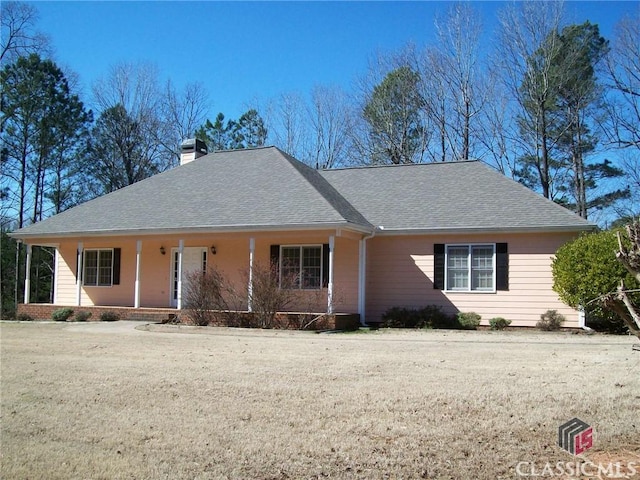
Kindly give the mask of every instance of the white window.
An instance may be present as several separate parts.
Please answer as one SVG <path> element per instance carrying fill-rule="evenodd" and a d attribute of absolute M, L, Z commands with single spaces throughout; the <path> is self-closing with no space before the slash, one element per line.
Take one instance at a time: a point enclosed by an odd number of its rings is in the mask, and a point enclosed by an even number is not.
<path fill-rule="evenodd" d="M 448 245 L 446 248 L 446 286 L 448 291 L 495 291 L 495 244 L 484 244 L 482 245 Z"/>
<path fill-rule="evenodd" d="M 113 282 L 113 249 L 105 249 L 103 250 L 85 250 L 84 255 L 83 282 L 85 286 L 112 286 Z"/>
<path fill-rule="evenodd" d="M 282 246 L 280 257 L 280 285 L 284 288 L 313 289 L 317 289 L 321 288 L 322 269 L 322 246 L 318 245 L 312 246 Z"/>

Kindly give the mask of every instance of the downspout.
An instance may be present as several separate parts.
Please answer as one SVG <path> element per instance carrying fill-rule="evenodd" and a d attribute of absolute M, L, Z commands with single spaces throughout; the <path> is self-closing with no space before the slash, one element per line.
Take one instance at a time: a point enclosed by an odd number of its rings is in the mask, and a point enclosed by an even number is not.
<path fill-rule="evenodd" d="M 586 316 L 583 305 L 579 305 L 578 308 L 578 315 L 579 327 L 589 333 L 593 333 L 594 331 L 590 327 L 586 326 Z"/>
<path fill-rule="evenodd" d="M 362 326 L 366 326 L 365 310 L 366 304 L 366 254 L 367 256 L 366 242 L 375 236 L 378 230 L 384 230 L 384 226 L 378 226 L 372 230 L 371 234 L 362 238 L 359 242 L 359 270 L 358 293 L 358 311 L 360 318 L 360 322 Z"/>

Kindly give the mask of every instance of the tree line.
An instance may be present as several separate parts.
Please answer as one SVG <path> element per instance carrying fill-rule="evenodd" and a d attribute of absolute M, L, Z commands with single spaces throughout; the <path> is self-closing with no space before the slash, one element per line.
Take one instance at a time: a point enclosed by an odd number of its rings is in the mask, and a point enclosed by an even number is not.
<path fill-rule="evenodd" d="M 238 119 L 210 115 L 209 96 L 203 83 L 190 83 L 179 89 L 169 80 L 162 80 L 153 64 L 117 64 L 91 87 L 91 110 L 79 91 L 77 76 L 54 63 L 48 38 L 37 30 L 37 11 L 33 4 L 2 2 L 0 157 L 1 170 L 2 280 L 3 308 L 19 299 L 22 251 L 11 244 L 5 234 L 92 198 L 126 186 L 178 165 L 180 140 L 195 136 L 205 141 L 210 151 L 274 144 L 316 169 L 358 165 L 414 163 L 479 159 L 586 218 L 605 209 L 624 219 L 639 214 L 640 80 L 636 67 L 640 62 L 640 14 L 620 19 L 611 39 L 604 38 L 595 23 L 567 24 L 562 2 L 517 2 L 501 9 L 497 30 L 491 44 L 486 44 L 480 13 L 469 3 L 454 3 L 435 20 L 436 42 L 423 46 L 409 45 L 400 51 L 377 55 L 352 90 L 319 84 L 307 93 L 286 92 L 275 98 L 252 103 Z M 42 284 L 35 282 L 33 299 L 47 300 L 51 283 L 41 271 Z M 50 273 L 52 254 L 43 249 L 34 265 Z"/>

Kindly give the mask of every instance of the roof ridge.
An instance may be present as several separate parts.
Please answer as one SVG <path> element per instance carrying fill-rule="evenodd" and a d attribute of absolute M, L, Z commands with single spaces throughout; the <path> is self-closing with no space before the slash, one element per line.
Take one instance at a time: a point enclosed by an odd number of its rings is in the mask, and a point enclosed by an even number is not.
<path fill-rule="evenodd" d="M 342 193 L 338 190 L 323 176 L 321 171 L 315 169 L 297 159 L 291 155 L 283 151 L 277 147 L 274 147 L 317 193 L 341 216 L 347 221 L 359 224 L 368 227 L 372 225 L 360 211 L 346 199 Z M 324 192 L 318 185 L 312 181 L 311 176 L 315 177 L 316 181 L 320 181 L 325 190 Z M 328 192 L 331 196 L 327 197 Z M 347 211 L 343 211 L 346 207 Z"/>
<path fill-rule="evenodd" d="M 271 145 L 265 145 L 261 146 L 254 146 L 242 148 L 233 148 L 217 150 L 212 151 L 207 153 L 207 155 L 222 153 L 239 152 L 255 150 L 268 149 L 275 149 L 279 150 L 277 146 Z"/>
<path fill-rule="evenodd" d="M 385 164 L 363 165 L 351 166 L 335 168 L 322 169 L 320 172 L 326 172 L 348 170 L 355 170 L 376 169 L 391 168 L 414 167 L 423 166 L 421 167 L 440 165 L 448 165 L 470 163 L 485 163 L 477 159 L 469 159 L 467 160 L 453 160 L 438 162 L 407 163 L 399 164 Z"/>

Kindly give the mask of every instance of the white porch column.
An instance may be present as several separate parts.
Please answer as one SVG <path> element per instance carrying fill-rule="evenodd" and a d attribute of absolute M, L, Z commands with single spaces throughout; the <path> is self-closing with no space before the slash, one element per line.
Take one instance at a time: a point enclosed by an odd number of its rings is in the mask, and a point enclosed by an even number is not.
<path fill-rule="evenodd" d="M 24 303 L 29 305 L 30 301 L 30 273 L 32 254 L 32 247 L 30 244 L 26 244 L 26 261 L 25 272 L 24 295 Z"/>
<path fill-rule="evenodd" d="M 82 285 L 83 269 L 83 242 L 78 242 L 77 255 L 77 265 L 76 288 L 76 305 L 81 306 Z"/>
<path fill-rule="evenodd" d="M 182 275 L 183 261 L 184 239 L 179 239 L 178 255 L 177 290 L 177 308 L 178 310 L 182 309 Z"/>
<path fill-rule="evenodd" d="M 136 244 L 136 271 L 135 282 L 134 305 L 135 309 L 140 307 L 140 273 L 141 261 L 142 241 L 138 240 Z"/>
<path fill-rule="evenodd" d="M 333 313 L 334 309 L 333 301 L 334 287 L 334 257 L 335 237 L 330 235 L 329 240 L 329 263 L 328 279 L 327 302 L 327 313 Z"/>
<path fill-rule="evenodd" d="M 249 312 L 253 311 L 252 299 L 253 295 L 253 275 L 254 259 L 255 243 L 255 239 L 250 237 L 250 241 L 249 272 L 248 298 L 248 305 L 247 307 Z"/>

